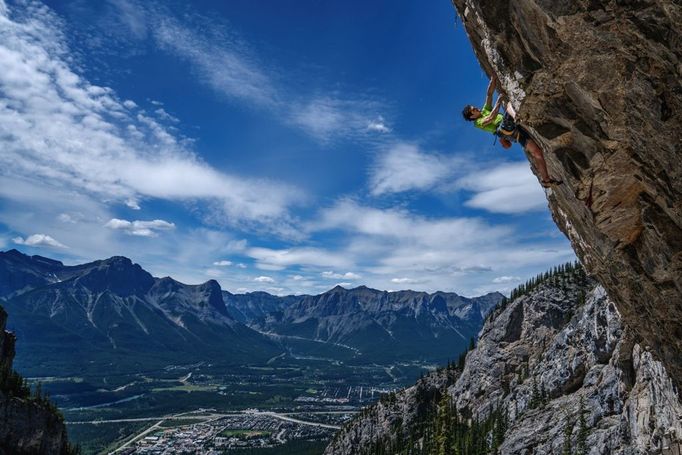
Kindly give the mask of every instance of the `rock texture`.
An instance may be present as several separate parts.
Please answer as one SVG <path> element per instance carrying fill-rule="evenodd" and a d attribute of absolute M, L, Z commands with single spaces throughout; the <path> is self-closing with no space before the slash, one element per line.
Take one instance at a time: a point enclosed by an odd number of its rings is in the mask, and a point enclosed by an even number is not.
<path fill-rule="evenodd" d="M 632 341 L 618 311 L 600 286 L 588 293 L 585 304 L 578 307 L 579 292 L 544 285 L 538 292 L 515 301 L 482 330 L 478 347 L 468 355 L 465 368 L 457 382 L 450 390 L 460 412 L 479 418 L 501 403 L 509 412 L 511 426 L 499 451 L 504 454 L 560 453 L 564 444 L 564 428 L 569 422 L 577 427 L 582 402 L 589 433 L 587 440 L 590 454 L 635 454 L 658 453 L 682 442 L 682 407 L 670 377 L 660 362 L 654 360 L 651 353 Z M 542 405 L 533 404 L 533 394 L 545 397 Z"/>
<path fill-rule="evenodd" d="M 577 446 L 579 413 L 583 412 L 587 429 L 588 454 L 626 454 L 671 453 L 682 448 L 682 407 L 670 377 L 661 363 L 633 339 L 623 324 L 620 314 L 601 286 L 567 280 L 562 283 L 546 282 L 530 293 L 513 301 L 484 325 L 476 348 L 467 355 L 465 366 L 452 385 L 439 391 L 450 394 L 461 415 L 479 420 L 496 408 L 506 409 L 510 424 L 498 453 L 513 455 L 562 453 L 567 434 L 565 426 L 573 425 L 570 438 L 572 448 Z M 381 403 L 348 425 L 327 449 L 326 454 L 374 453 L 365 449 L 388 435 L 405 434 L 416 431 L 414 419 L 401 429 L 394 424 L 408 410 L 425 406 L 413 387 L 400 393 L 391 408 Z M 425 383 L 438 385 L 445 383 L 442 371 Z"/>
<path fill-rule="evenodd" d="M 394 440 L 401 428 L 417 430 L 429 414 L 433 413 L 440 398 L 446 391 L 448 386 L 452 385 L 459 374 L 457 370 L 443 369 L 432 373 L 422 378 L 413 386 L 405 389 L 396 394 L 386 396 L 374 405 L 365 409 L 361 415 L 343 428 L 335 437 L 325 451 L 325 455 L 340 454 L 370 454 L 379 452 L 380 447 L 384 447 L 384 453 L 391 453 L 386 450 L 387 441 Z"/>
<path fill-rule="evenodd" d="M 604 285 L 626 322 L 667 367 L 679 386 L 682 380 L 682 171 L 680 160 L 682 146 L 682 3 L 672 0 L 453 0 L 484 71 L 498 76 L 501 88 L 518 112 L 518 118 L 544 150 L 550 174 L 563 180 L 564 184 L 548 192 L 549 205 L 557 225 L 569 237 L 584 266 Z"/>
<path fill-rule="evenodd" d="M 0 455 L 45 454 L 66 454 L 68 449 L 66 429 L 62 418 L 43 405 L 29 398 L 23 398 L 13 397 L 8 391 L 0 389 Z M 14 357 L 15 336 L 5 330 L 7 314 L 0 306 L 0 367 L 11 369 Z"/>

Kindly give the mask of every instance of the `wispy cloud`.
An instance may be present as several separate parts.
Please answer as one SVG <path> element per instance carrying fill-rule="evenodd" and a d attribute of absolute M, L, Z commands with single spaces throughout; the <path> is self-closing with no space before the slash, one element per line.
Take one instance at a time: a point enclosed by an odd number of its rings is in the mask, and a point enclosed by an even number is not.
<path fill-rule="evenodd" d="M 519 282 L 521 278 L 517 276 L 498 276 L 500 277 L 495 277 L 492 281 L 492 282 L 497 284 L 502 283 Z"/>
<path fill-rule="evenodd" d="M 232 262 L 227 260 L 220 260 L 222 261 L 217 261 L 213 263 L 214 266 L 223 267 L 231 266 L 232 264 Z"/>
<path fill-rule="evenodd" d="M 411 190 L 429 190 L 451 178 L 455 175 L 455 159 L 432 153 L 426 153 L 414 144 L 404 143 L 396 143 L 378 156 L 377 160 L 370 173 L 370 192 L 375 196 L 386 194 L 403 192 Z"/>
<path fill-rule="evenodd" d="M 347 267 L 351 263 L 350 259 L 321 248 L 305 247 L 297 247 L 295 248 L 274 249 L 268 248 L 251 248 L 246 251 L 246 254 L 256 261 L 260 267 L 268 267 L 281 270 L 291 266 L 336 267 Z"/>
<path fill-rule="evenodd" d="M 221 95 L 253 104 L 259 107 L 273 107 L 278 104 L 278 95 L 271 79 L 252 54 L 238 39 L 217 27 L 209 21 L 204 20 L 204 25 L 209 26 L 200 33 L 185 25 L 169 15 L 154 11 L 148 15 L 154 23 L 154 38 L 161 48 L 188 62 L 205 83 Z"/>
<path fill-rule="evenodd" d="M 147 37 L 148 29 L 147 19 L 145 10 L 138 7 L 134 2 L 127 0 L 110 0 L 110 2 L 118 11 L 120 19 L 137 39 L 143 39 Z"/>
<path fill-rule="evenodd" d="M 545 196 L 535 177 L 531 172 L 527 162 L 520 162 L 493 166 L 470 174 L 460 179 L 459 186 L 475 193 L 465 204 L 470 207 L 482 209 L 494 213 L 514 214 L 532 211 L 544 210 L 547 205 Z"/>
<path fill-rule="evenodd" d="M 25 238 L 20 237 L 13 238 L 13 242 L 17 244 L 35 247 L 68 248 L 67 246 L 61 243 L 50 236 L 45 234 L 34 234 L 24 239 Z"/>
<path fill-rule="evenodd" d="M 378 118 L 371 120 L 367 126 L 367 130 L 381 133 L 390 133 L 391 129 L 386 123 L 383 117 L 379 116 Z"/>
<path fill-rule="evenodd" d="M 419 285 L 419 289 L 432 290 L 443 289 L 472 294 L 472 290 L 487 292 L 495 288 L 487 287 L 496 276 L 512 276 L 510 272 L 519 273 L 525 270 L 537 271 L 545 265 L 571 259 L 574 255 L 563 239 L 530 244 L 522 241 L 512 225 L 493 224 L 483 219 L 472 217 L 428 218 L 401 208 L 381 209 L 364 205 L 351 199 L 344 199 L 322 212 L 319 219 L 308 227 L 311 232 L 342 232 L 345 243 L 341 248 L 318 251 L 329 259 L 337 257 L 351 262 L 347 268 L 358 271 L 366 282 L 383 289 Z"/>
<path fill-rule="evenodd" d="M 296 102 L 291 105 L 291 112 L 288 117 L 293 124 L 299 127 L 311 136 L 324 141 L 340 137 L 353 137 L 358 138 L 367 137 L 368 133 L 379 131 L 368 127 L 371 123 L 370 119 L 380 107 L 377 102 L 367 99 L 358 99 L 335 97 L 327 95 L 313 98 L 302 102 Z"/>
<path fill-rule="evenodd" d="M 401 277 L 403 278 L 393 278 L 392 277 L 391 282 L 397 284 L 419 284 L 424 282 L 425 281 L 406 277 Z"/>
<path fill-rule="evenodd" d="M 175 201 L 205 200 L 219 216 L 214 216 L 213 220 L 236 225 L 243 223 L 273 226 L 275 230 L 286 231 L 291 206 L 303 200 L 303 194 L 295 188 L 267 180 L 231 175 L 217 170 L 201 160 L 187 145 L 187 141 L 164 126 L 164 119 L 152 116 L 136 109 L 131 103 L 122 100 L 109 88 L 92 84 L 71 67 L 70 50 L 61 32 L 61 21 L 46 7 L 33 5 L 30 18 L 3 15 L 0 31 L 0 60 L 4 63 L 0 76 L 0 137 L 2 176 L 11 175 L 78 189 L 110 201 L 138 208 L 138 201 L 148 198 L 157 198 Z"/>
<path fill-rule="evenodd" d="M 340 138 L 368 139 L 377 134 L 385 134 L 391 131 L 381 113 L 386 108 L 377 100 L 364 94 L 352 93 L 339 93 L 335 90 L 324 90 L 313 93 L 307 93 L 291 88 L 298 85 L 289 81 L 297 79 L 293 75 L 287 75 L 285 70 L 265 61 L 252 46 L 242 39 L 234 28 L 223 22 L 196 14 L 187 14 L 180 18 L 168 9 L 155 2 L 139 2 L 131 0 L 113 0 L 118 14 L 118 21 L 128 27 L 133 35 L 139 39 L 151 38 L 158 48 L 188 63 L 189 69 L 195 73 L 201 82 L 226 99 L 250 108 L 268 111 L 276 119 L 301 130 L 315 139 L 325 142 Z"/>
<path fill-rule="evenodd" d="M 515 214 L 546 209 L 546 198 L 527 162 L 481 163 L 470 157 L 450 156 L 422 151 L 417 145 L 406 143 L 397 143 L 380 153 L 370 171 L 369 189 L 372 196 L 378 196 L 409 191 L 434 191 L 446 193 L 461 191 L 467 192 L 466 206 L 494 213 Z"/>

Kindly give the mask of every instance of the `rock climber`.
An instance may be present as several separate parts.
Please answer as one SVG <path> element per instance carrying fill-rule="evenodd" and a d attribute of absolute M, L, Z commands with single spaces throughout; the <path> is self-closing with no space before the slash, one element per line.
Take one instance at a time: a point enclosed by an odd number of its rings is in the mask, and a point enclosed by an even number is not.
<path fill-rule="evenodd" d="M 488 87 L 485 102 L 482 109 L 469 105 L 465 106 L 462 113 L 465 120 L 474 122 L 474 126 L 498 136 L 503 147 L 510 148 L 513 140 L 519 142 L 531 159 L 533 165 L 541 175 L 541 184 L 545 189 L 563 182 L 552 178 L 549 175 L 543 153 L 539 146 L 534 141 L 523 127 L 515 123 L 516 114 L 509 102 L 505 104 L 505 115 L 498 113 L 503 103 L 503 99 L 500 95 L 493 107 L 492 100 L 498 80 L 493 75 Z"/>

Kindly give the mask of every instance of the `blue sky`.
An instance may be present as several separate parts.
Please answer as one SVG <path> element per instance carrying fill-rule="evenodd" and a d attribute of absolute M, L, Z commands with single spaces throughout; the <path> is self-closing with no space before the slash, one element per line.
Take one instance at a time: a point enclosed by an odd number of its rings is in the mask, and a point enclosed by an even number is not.
<path fill-rule="evenodd" d="M 574 257 L 569 244 L 552 223 L 544 195 L 518 145 L 508 152 L 460 118 L 463 104 L 482 102 L 487 84 L 450 2 L 379 1 L 365 2 L 206 0 L 191 2 L 120 0 L 0 1 L 0 190 L 0 248 L 14 248 L 74 263 L 125 254 L 156 275 L 196 284 L 214 277 L 230 292 L 265 290 L 276 294 L 322 292 L 339 283 L 349 288 L 362 284 L 382 289 L 448 290 L 467 295 L 509 289 L 529 276 Z"/>

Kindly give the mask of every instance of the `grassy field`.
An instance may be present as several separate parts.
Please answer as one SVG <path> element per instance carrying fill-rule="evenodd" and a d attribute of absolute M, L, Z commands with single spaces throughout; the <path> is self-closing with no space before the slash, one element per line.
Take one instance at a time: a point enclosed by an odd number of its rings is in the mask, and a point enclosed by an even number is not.
<path fill-rule="evenodd" d="M 92 454 L 107 453 L 116 448 L 121 443 L 131 436 L 138 433 L 151 424 L 134 422 L 132 423 L 121 423 L 90 425 L 67 425 L 68 434 L 70 441 L 80 444 L 83 454 Z"/>

